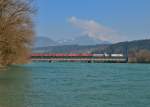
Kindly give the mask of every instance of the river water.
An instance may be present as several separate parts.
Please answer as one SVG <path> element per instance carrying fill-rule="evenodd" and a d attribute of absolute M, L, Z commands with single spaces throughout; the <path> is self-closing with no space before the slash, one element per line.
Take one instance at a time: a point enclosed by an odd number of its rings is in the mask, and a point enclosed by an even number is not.
<path fill-rule="evenodd" d="M 13 66 L 0 72 L 0 107 L 150 107 L 150 64 L 108 64 L 90 63 L 92 64 L 84 63 L 33 63 L 33 64 L 18 66 Z"/>

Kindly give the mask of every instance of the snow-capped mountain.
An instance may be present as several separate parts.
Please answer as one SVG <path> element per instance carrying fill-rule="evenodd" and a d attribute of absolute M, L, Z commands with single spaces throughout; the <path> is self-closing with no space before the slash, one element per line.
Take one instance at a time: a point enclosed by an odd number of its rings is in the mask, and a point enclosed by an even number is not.
<path fill-rule="evenodd" d="M 69 39 L 63 39 L 55 41 L 48 37 L 36 37 L 34 43 L 33 47 L 36 47 L 34 48 L 39 47 L 43 47 L 54 46 L 69 45 L 93 45 L 106 44 L 110 44 L 110 42 L 98 40 L 88 36 L 80 36 L 75 38 Z"/>
<path fill-rule="evenodd" d="M 73 44 L 80 45 L 91 45 L 104 44 L 110 44 L 110 42 L 106 41 L 97 40 L 97 39 L 87 36 L 80 36 L 75 38 L 69 39 L 65 39 L 57 41 L 60 45 L 75 45 Z"/>

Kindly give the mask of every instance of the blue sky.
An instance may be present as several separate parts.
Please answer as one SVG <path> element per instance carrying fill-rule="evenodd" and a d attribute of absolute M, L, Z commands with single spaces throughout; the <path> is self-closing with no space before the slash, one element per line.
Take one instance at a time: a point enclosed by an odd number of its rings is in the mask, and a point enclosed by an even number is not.
<path fill-rule="evenodd" d="M 36 32 L 37 36 L 44 36 L 49 37 L 55 40 L 66 38 L 73 38 L 77 36 L 86 35 L 98 39 L 106 40 L 114 42 L 129 40 L 141 39 L 150 38 L 150 0 L 37 0 L 36 3 L 38 10 L 35 22 L 36 22 Z"/>

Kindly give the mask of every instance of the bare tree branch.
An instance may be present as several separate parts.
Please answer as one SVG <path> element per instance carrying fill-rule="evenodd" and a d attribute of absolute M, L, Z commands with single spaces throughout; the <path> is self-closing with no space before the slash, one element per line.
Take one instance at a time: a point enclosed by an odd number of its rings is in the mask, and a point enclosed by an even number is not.
<path fill-rule="evenodd" d="M 31 44 L 34 33 L 34 29 L 32 16 L 34 15 L 34 11 L 35 11 L 32 5 L 33 0 L 0 0 L 0 65 L 9 65 L 15 63 L 20 63 L 24 62 L 28 55 L 30 49 L 29 48 Z"/>

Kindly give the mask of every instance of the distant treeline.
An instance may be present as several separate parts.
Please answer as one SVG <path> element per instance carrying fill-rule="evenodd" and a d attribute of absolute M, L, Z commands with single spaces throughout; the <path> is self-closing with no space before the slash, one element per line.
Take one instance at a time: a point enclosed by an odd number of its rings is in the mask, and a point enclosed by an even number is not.
<path fill-rule="evenodd" d="M 131 53 L 135 53 L 140 51 L 141 50 L 146 50 L 150 51 L 150 39 L 146 39 L 148 40 L 139 40 L 128 42 L 122 42 L 110 45 L 106 50 L 107 52 L 116 53 L 122 53 L 126 52 L 126 48 L 129 54 Z"/>

